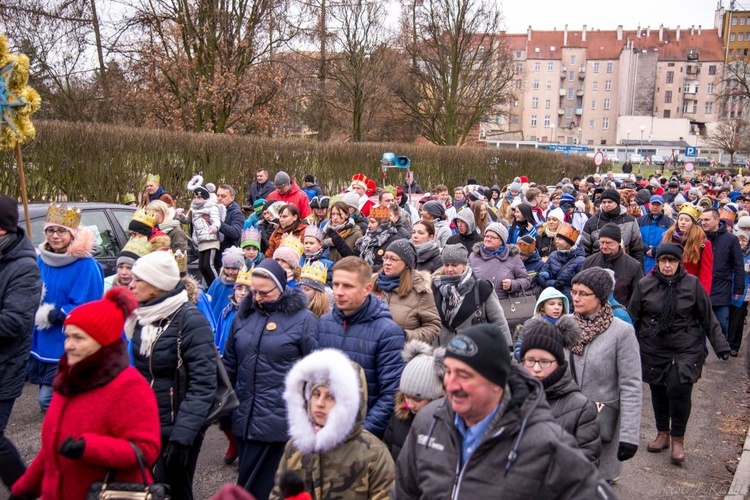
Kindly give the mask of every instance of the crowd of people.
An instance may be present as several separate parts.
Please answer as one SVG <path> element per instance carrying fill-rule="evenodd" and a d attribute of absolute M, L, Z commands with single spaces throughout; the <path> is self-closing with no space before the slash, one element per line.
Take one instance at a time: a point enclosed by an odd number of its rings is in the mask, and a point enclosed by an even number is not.
<path fill-rule="evenodd" d="M 645 446 L 652 454 L 668 450 L 671 464 L 685 463 L 692 392 L 710 350 L 725 362 L 740 353 L 750 291 L 750 181 L 724 173 L 686 181 L 678 175 L 616 178 L 611 172 L 542 186 L 521 175 L 505 186 L 487 187 L 472 179 L 453 189 L 439 183 L 427 192 L 410 176 L 406 185 L 379 187 L 363 174 L 355 174 L 345 192 L 326 194 L 309 174 L 301 187 L 289 174 L 260 169 L 241 208 L 233 185 L 213 185 L 197 175 L 188 185 L 189 203 L 165 191 L 157 175 L 148 175 L 143 197 L 128 226 L 130 238 L 118 256 L 116 274 L 106 278 L 94 256 L 95 238 L 73 203 L 51 203 L 44 224 L 44 241 L 35 249 L 18 222 L 17 201 L 0 195 L 0 431 L 4 430 L 26 380 L 39 387 L 38 403 L 45 416 L 39 453 L 27 468 L 13 444 L 0 432 L 0 477 L 13 498 L 85 498 L 91 487 L 113 474 L 121 481 L 168 484 L 172 499 L 192 499 L 197 462 L 208 427 L 217 423 L 227 440 L 225 464 L 238 463 L 237 491 L 217 493 L 258 498 L 615 498 L 624 463 L 640 449 L 642 386 L 647 382 L 658 435 Z M 234 410 L 211 419 L 224 373 L 239 402 Z M 200 283 L 186 272 L 191 239 L 198 253 Z"/>

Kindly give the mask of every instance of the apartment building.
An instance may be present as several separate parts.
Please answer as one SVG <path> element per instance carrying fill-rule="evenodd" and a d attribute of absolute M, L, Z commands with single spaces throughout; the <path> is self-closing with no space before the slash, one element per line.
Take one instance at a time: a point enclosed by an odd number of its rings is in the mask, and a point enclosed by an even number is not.
<path fill-rule="evenodd" d="M 729 4 L 729 10 L 724 9 L 722 2 L 718 2 L 715 17 L 715 26 L 718 30 L 724 44 L 724 57 L 726 68 L 726 92 L 728 96 L 721 111 L 724 118 L 748 117 L 750 110 L 746 106 L 744 97 L 731 97 L 732 91 L 732 80 L 735 76 L 745 81 L 750 73 L 748 66 L 750 62 L 750 10 L 738 9 L 736 2 L 732 0 Z"/>

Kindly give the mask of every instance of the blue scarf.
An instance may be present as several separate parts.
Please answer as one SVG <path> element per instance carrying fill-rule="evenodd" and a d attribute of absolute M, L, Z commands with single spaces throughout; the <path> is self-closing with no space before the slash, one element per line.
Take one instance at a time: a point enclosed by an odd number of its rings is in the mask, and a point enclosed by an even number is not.
<path fill-rule="evenodd" d="M 501 246 L 498 250 L 492 251 L 490 251 L 487 247 L 483 245 L 484 249 L 489 253 L 495 256 L 498 256 L 502 254 L 505 250 L 505 245 L 501 245 Z"/>
<path fill-rule="evenodd" d="M 160 186 L 159 187 L 155 193 L 151 195 L 149 195 L 149 201 L 153 201 L 157 200 L 165 193 L 164 189 Z"/>
<path fill-rule="evenodd" d="M 378 276 L 376 282 L 377 287 L 381 290 L 387 292 L 391 292 L 399 286 L 400 282 L 400 275 L 388 276 L 381 272 Z"/>
<path fill-rule="evenodd" d="M 556 325 L 559 319 L 560 318 L 554 318 L 550 317 L 544 313 L 541 313 L 540 316 L 545 320 L 554 325 L 555 323 Z"/>

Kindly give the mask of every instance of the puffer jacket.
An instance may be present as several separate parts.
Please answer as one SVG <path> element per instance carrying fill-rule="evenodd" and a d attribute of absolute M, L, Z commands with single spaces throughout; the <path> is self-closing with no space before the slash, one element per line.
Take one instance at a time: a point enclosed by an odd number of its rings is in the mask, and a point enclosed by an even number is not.
<path fill-rule="evenodd" d="M 364 369 L 367 380 L 368 410 L 364 428 L 381 438 L 390 418 L 404 363 L 401 354 L 406 336 L 404 331 L 393 320 L 387 305 L 373 296 L 368 296 L 362 306 L 352 314 L 346 315 L 336 306 L 332 312 L 321 317 L 318 324 L 318 338 L 320 347 L 331 347 L 341 350 Z"/>
<path fill-rule="evenodd" d="M 522 259 L 524 266 L 531 281 L 531 289 L 534 293 L 535 296 L 539 288 L 538 274 L 541 270 L 544 264 L 537 251 L 535 250 L 533 254 L 526 259 L 525 261 Z"/>
<path fill-rule="evenodd" d="M 597 465 L 601 449 L 600 429 L 597 417 L 597 410 L 596 405 L 583 395 L 571 375 L 566 362 L 557 369 L 563 373 L 558 380 L 548 386 L 545 379 L 545 394 L 552 413 L 556 422 L 576 440 L 578 447 L 593 464 Z"/>
<path fill-rule="evenodd" d="M 0 400 L 11 400 L 20 396 L 24 385 L 26 367 L 30 351 L 35 313 L 40 301 L 42 286 L 40 271 L 37 265 L 35 249 L 23 230 L 19 227 L 16 233 L 7 236 L 14 239 L 0 255 Z"/>
<path fill-rule="evenodd" d="M 423 271 L 414 271 L 412 275 L 412 292 L 404 298 L 398 296 L 396 290 L 389 292 L 377 289 L 376 281 L 379 274 L 373 275 L 373 294 L 386 303 L 391 313 L 393 321 L 405 331 L 408 340 L 420 340 L 429 344 L 436 340 L 441 328 L 441 322 L 436 308 L 433 294 L 430 286 L 431 282 L 429 274 Z"/>
<path fill-rule="evenodd" d="M 559 290 L 570 300 L 570 295 L 572 279 L 582 268 L 585 259 L 582 251 L 579 246 L 574 246 L 570 251 L 566 252 L 555 251 L 551 253 L 541 270 L 538 278 L 541 288 L 553 287 Z"/>
<path fill-rule="evenodd" d="M 307 300 L 303 292 L 297 289 L 287 288 L 276 301 L 258 307 L 251 295 L 247 295 L 240 305 L 226 342 L 223 361 L 241 404 L 233 413 L 232 432 L 240 439 L 274 442 L 286 442 L 288 429 L 282 396 L 286 374 L 296 362 L 317 348 L 317 317 L 307 309 Z"/>
<path fill-rule="evenodd" d="M 349 500 L 387 500 L 394 482 L 395 466 L 386 446 L 362 426 L 367 410 L 366 380 L 362 368 L 348 360 L 342 352 L 331 349 L 325 349 L 316 352 L 304 359 L 292 369 L 286 381 L 285 397 L 290 425 L 290 439 L 286 446 L 276 474 L 276 484 L 270 498 L 274 500 L 284 499 L 279 489 L 280 478 L 286 471 L 293 471 L 303 479 L 305 488 L 314 500 L 334 499 Z M 306 387 L 320 379 L 322 374 L 329 382 L 327 387 L 334 395 L 336 403 L 328 414 L 326 424 L 316 432 L 307 413 Z"/>
<path fill-rule="evenodd" d="M 477 244 L 469 257 L 469 263 L 477 278 L 487 280 L 491 282 L 499 299 L 508 298 L 509 294 L 513 294 L 529 290 L 531 286 L 531 280 L 528 276 L 523 263 L 519 255 L 519 250 L 516 245 L 506 244 L 504 249 L 499 255 L 494 255 L 485 249 L 484 244 Z M 511 290 L 507 291 L 502 288 L 503 279 L 511 279 Z"/>
<path fill-rule="evenodd" d="M 541 383 L 533 379 L 517 365 L 513 365 L 503 396 L 503 406 L 490 423 L 488 429 L 467 462 L 461 466 L 461 436 L 454 425 L 455 414 L 445 397 L 430 403 L 417 414 L 397 463 L 394 499 L 420 499 L 537 498 L 541 499 L 564 498 L 615 498 L 614 492 L 599 476 L 594 465 L 577 450 L 575 440 L 556 423 L 543 394 Z"/>
<path fill-rule="evenodd" d="M 232 246 L 239 246 L 244 223 L 244 216 L 237 202 L 233 202 L 226 207 L 226 216 L 219 229 L 221 241 L 220 250 L 222 252 L 226 249 Z"/>
<path fill-rule="evenodd" d="M 695 277 L 689 274 L 680 265 L 674 283 L 677 301 L 675 314 L 668 330 L 659 335 L 654 334 L 664 310 L 664 298 L 668 292 L 668 285 L 664 284 L 652 273 L 637 283 L 628 309 L 633 320 L 640 348 L 643 381 L 652 384 L 664 384 L 671 365 L 675 363 L 682 383 L 695 383 L 700 378 L 705 358 L 703 354 L 703 331 L 708 332 L 707 336 L 717 354 L 728 353 L 730 349 L 716 317 L 712 312 L 710 299 Z"/>
<path fill-rule="evenodd" d="M 581 233 L 580 244 L 583 249 L 586 256 L 599 252 L 599 233 L 602 227 L 609 223 L 613 223 L 619 226 L 621 231 L 621 246 L 626 250 L 627 254 L 638 261 L 642 264 L 644 260 L 644 252 L 640 229 L 637 221 L 633 216 L 629 215 L 625 207 L 620 206 L 619 213 L 613 215 L 600 211 L 589 219 L 586 223 Z"/>
<path fill-rule="evenodd" d="M 194 304 L 188 301 L 170 318 L 165 318 L 157 322 L 157 326 L 164 329 L 154 342 L 150 357 L 140 353 L 142 326 L 136 323 L 132 341 L 132 355 L 135 368 L 143 375 L 150 384 L 156 396 L 159 412 L 162 439 L 176 442 L 186 446 L 192 445 L 197 435 L 205 425 L 206 417 L 215 397 L 217 384 L 216 369 L 216 350 L 213 333 L 206 319 Z M 177 400 L 175 382 L 178 363 L 177 346 L 178 332 L 182 329 L 182 358 L 189 374 L 187 391 L 182 402 L 176 407 Z M 175 289 L 144 305 L 154 305 L 183 291 L 184 287 L 181 281 Z"/>
<path fill-rule="evenodd" d="M 218 231 L 222 223 L 220 217 L 219 209 L 216 202 L 209 199 L 199 205 L 193 200 L 190 211 L 192 215 L 191 221 L 193 230 L 192 235 L 193 240 L 200 250 L 211 248 L 219 249 L 219 235 Z M 209 227 L 215 227 L 218 232 L 214 233 L 209 231 Z M 203 219 L 203 215 L 209 215 L 210 222 Z"/>
<path fill-rule="evenodd" d="M 286 204 L 294 204 L 298 209 L 300 221 L 306 219 L 312 212 L 307 195 L 301 190 L 295 180 L 292 180 L 290 189 L 284 194 L 282 194 L 276 189 L 266 196 L 266 201 L 280 201 Z"/>
<path fill-rule="evenodd" d="M 581 269 L 584 270 L 593 267 L 599 267 L 613 270 L 615 275 L 614 298 L 625 308 L 629 302 L 636 284 L 643 276 L 643 268 L 641 263 L 627 255 L 620 249 L 614 256 L 609 257 L 600 252 L 591 255 L 585 259 Z"/>
<path fill-rule="evenodd" d="M 655 217 L 648 213 L 638 219 L 638 223 L 643 241 L 644 264 L 644 274 L 648 274 L 655 265 L 655 260 L 656 250 L 661 243 L 665 232 L 674 224 L 675 220 L 662 213 Z M 652 256 L 645 255 L 650 249 Z"/>
<path fill-rule="evenodd" d="M 722 225 L 717 232 L 707 232 L 707 239 L 712 243 L 713 257 L 713 279 L 710 294 L 711 302 L 714 307 L 730 305 L 734 295 L 743 295 L 745 283 L 744 268 L 744 259 L 738 239 L 728 232 L 726 228 Z"/>

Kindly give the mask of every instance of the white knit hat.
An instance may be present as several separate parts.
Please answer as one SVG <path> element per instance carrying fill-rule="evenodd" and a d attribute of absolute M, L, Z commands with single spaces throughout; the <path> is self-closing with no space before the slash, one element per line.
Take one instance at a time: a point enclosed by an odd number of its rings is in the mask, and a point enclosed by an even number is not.
<path fill-rule="evenodd" d="M 503 244 L 507 242 L 508 236 L 508 230 L 502 223 L 498 222 L 493 222 L 488 225 L 485 230 L 485 235 L 489 231 L 496 233 L 502 240 Z"/>
<path fill-rule="evenodd" d="M 443 382 L 444 370 L 443 363 L 445 350 L 441 348 L 433 348 L 427 343 L 416 340 L 411 340 L 405 345 L 402 356 L 407 363 L 402 372 L 399 389 L 404 395 L 430 400 L 434 400 L 443 396 Z"/>
<path fill-rule="evenodd" d="M 560 222 L 565 222 L 565 215 L 561 208 L 556 208 L 554 209 L 549 211 L 547 215 L 547 219 L 553 217 L 559 221 Z"/>
<path fill-rule="evenodd" d="M 180 280 L 180 274 L 178 266 L 174 258 L 170 252 L 157 251 L 146 255 L 137 260 L 132 270 L 134 276 L 138 279 L 146 282 L 160 290 L 167 291 L 173 290 L 178 284 Z"/>

